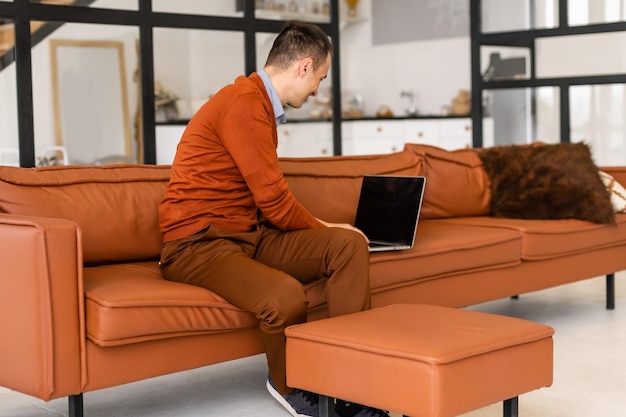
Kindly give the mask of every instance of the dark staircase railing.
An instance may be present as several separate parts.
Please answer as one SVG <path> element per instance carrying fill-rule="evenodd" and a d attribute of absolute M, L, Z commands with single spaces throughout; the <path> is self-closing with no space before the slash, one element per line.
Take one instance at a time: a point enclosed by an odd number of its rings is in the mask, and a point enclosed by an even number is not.
<path fill-rule="evenodd" d="M 63 26 L 64 22 L 45 22 L 32 31 L 31 40 L 31 48 L 41 42 L 58 29 Z M 0 55 L 0 71 L 4 70 L 8 66 L 15 61 L 15 44 Z M 88 7 L 97 0 L 75 0 L 72 2 L 66 4 L 68 5 Z M 4 19 L 0 18 L 0 26 L 5 25 L 12 25 L 13 21 L 10 19 Z M 35 3 L 54 3 L 44 0 L 38 0 L 31 2 Z"/>

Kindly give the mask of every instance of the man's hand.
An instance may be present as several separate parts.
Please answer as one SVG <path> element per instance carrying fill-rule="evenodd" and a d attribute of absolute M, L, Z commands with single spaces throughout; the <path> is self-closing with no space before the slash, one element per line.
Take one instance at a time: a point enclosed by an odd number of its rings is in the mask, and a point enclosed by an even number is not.
<path fill-rule="evenodd" d="M 320 223 L 324 224 L 327 227 L 337 227 L 355 231 L 363 236 L 369 245 L 369 240 L 365 234 L 359 229 L 350 224 L 346 223 L 333 223 L 322 221 L 324 220 L 317 219 Z"/>

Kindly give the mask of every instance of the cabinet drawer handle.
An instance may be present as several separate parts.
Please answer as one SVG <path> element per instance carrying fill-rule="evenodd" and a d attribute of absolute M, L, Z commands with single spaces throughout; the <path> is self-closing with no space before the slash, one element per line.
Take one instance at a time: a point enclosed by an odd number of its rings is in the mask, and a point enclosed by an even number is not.
<path fill-rule="evenodd" d="M 417 134 L 417 135 L 419 138 L 423 137 L 423 132 L 419 131 Z"/>
<path fill-rule="evenodd" d="M 472 128 L 468 125 L 465 125 L 464 129 L 466 130 L 464 131 L 470 131 L 471 129 Z"/>
<path fill-rule="evenodd" d="M 324 155 L 328 154 L 328 150 L 325 148 L 324 147 L 321 151 L 321 154 Z"/>
<path fill-rule="evenodd" d="M 376 131 L 378 132 L 376 133 L 381 133 L 383 129 L 381 129 L 383 128 L 379 126 L 380 127 L 377 127 Z"/>

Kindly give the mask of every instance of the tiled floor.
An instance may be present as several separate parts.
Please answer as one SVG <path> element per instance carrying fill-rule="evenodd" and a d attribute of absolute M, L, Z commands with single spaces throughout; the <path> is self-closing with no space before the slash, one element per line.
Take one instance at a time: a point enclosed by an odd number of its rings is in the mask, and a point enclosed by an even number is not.
<path fill-rule="evenodd" d="M 519 399 L 519 417 L 571 417 L 626 416 L 626 291 L 626 272 L 616 275 L 616 309 L 612 311 L 605 310 L 605 282 L 603 277 L 525 295 L 516 300 L 504 299 L 471 307 L 477 310 L 524 318 L 554 326 L 556 332 L 554 339 L 554 385 L 550 387 L 522 395 Z M 267 372 L 263 355 L 85 394 L 85 417 L 284 417 L 288 416 L 266 392 L 264 385 Z M 4 389 L 0 387 L 0 417 L 55 417 L 67 415 L 67 399 L 54 400 L 48 403 Z M 462 416 L 467 417 L 494 417 L 502 415 L 502 404 L 495 404 Z"/>

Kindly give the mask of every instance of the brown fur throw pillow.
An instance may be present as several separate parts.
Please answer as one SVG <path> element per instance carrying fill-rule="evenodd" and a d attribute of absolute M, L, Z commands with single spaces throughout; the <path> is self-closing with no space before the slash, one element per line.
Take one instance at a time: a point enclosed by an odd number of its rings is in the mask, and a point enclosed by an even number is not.
<path fill-rule="evenodd" d="M 535 219 L 577 219 L 606 224 L 615 224 L 615 214 L 610 200 L 610 196 L 599 175 L 599 170 L 592 159 L 589 145 L 582 143 L 564 143 L 555 145 L 533 146 L 507 146 L 488 148 L 478 151 L 491 182 L 491 214 L 496 217 Z"/>

